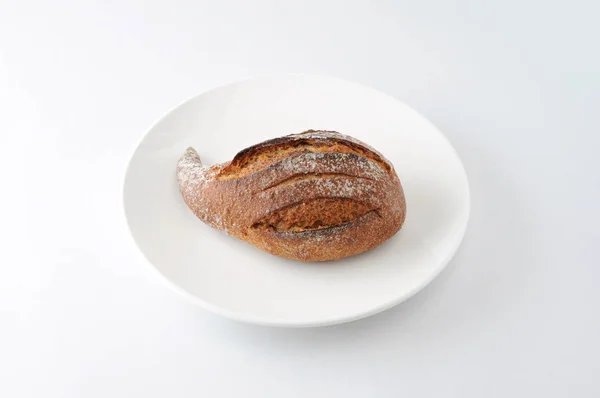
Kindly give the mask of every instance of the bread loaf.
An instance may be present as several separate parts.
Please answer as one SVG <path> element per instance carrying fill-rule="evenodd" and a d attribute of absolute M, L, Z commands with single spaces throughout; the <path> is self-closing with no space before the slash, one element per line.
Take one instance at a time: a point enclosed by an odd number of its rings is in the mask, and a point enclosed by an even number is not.
<path fill-rule="evenodd" d="M 188 148 L 179 161 L 177 167 L 177 178 L 184 201 L 197 217 L 209 225 L 275 255 L 304 262 L 333 260 L 357 254 L 375 248 L 399 231 L 405 219 L 406 205 L 402 187 L 392 165 L 380 153 L 354 138 L 330 131 L 309 131 L 266 141 L 240 151 L 231 161 L 211 166 L 202 165 L 199 155 L 193 148 Z"/>

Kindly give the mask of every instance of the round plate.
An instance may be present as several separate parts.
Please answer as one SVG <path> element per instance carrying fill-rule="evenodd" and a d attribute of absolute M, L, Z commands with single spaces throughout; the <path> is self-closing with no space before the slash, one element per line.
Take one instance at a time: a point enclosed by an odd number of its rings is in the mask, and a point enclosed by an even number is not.
<path fill-rule="evenodd" d="M 304 75 L 285 75 L 255 78 L 213 89 L 181 104 L 159 121 L 144 137 L 130 160 L 124 184 L 124 209 L 132 236 L 141 251 L 167 284 L 196 304 L 229 318 L 260 324 L 280 326 L 322 326 L 350 321 L 382 311 L 412 296 L 433 279 L 447 264 L 459 246 L 466 228 L 470 208 L 467 178 L 459 157 L 443 135 L 429 122 L 402 102 L 373 89 L 339 79 Z M 230 160 L 239 150 L 264 140 L 310 129 L 333 130 L 356 137 L 377 149 L 393 163 L 404 189 L 407 202 L 407 217 L 403 229 L 398 234 L 377 248 L 361 255 L 327 263 L 302 263 L 276 257 L 204 225 L 187 207 L 178 190 L 175 175 L 176 162 L 188 146 L 196 147 L 205 165 Z"/>

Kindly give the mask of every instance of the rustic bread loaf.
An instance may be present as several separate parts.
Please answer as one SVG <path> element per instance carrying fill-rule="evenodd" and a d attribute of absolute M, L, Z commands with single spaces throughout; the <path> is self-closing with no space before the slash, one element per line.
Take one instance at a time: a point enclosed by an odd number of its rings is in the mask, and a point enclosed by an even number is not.
<path fill-rule="evenodd" d="M 405 219 L 406 203 L 400 182 L 391 164 L 378 152 L 354 138 L 330 131 L 309 131 L 266 141 L 240 151 L 232 161 L 212 166 L 202 165 L 199 155 L 193 148 L 188 148 L 177 164 L 177 176 L 183 199 L 196 216 L 209 225 L 275 255 L 304 262 L 333 260 L 357 254 L 375 248 L 400 230 Z"/>

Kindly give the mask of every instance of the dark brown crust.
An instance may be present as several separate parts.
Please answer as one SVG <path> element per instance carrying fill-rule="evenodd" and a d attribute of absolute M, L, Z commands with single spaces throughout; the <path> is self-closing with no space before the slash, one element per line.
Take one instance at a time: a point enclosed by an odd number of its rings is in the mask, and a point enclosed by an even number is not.
<path fill-rule="evenodd" d="M 346 198 L 335 197 L 333 198 L 318 198 L 310 200 L 302 200 L 282 208 L 265 216 L 264 218 L 254 223 L 252 228 L 270 231 L 285 232 L 304 232 L 304 231 L 330 228 L 352 222 L 361 217 L 371 212 L 378 212 L 379 210 L 365 203 Z"/>
<path fill-rule="evenodd" d="M 281 137 L 265 141 L 244 149 L 236 154 L 228 166 L 222 169 L 218 176 L 220 178 L 243 171 L 254 158 L 268 152 L 272 153 L 282 149 L 294 149 L 300 152 L 306 146 L 318 145 L 322 148 L 336 144 L 346 147 L 347 152 L 366 157 L 377 163 L 389 173 L 392 174 L 392 168 L 390 163 L 378 152 L 354 139 L 349 140 L 350 137 L 339 134 L 339 137 L 330 135 L 331 132 L 320 130 L 308 130 L 303 133 Z"/>
<path fill-rule="evenodd" d="M 273 254 L 302 261 L 327 261 L 353 255 L 372 249 L 391 237 L 401 228 L 405 218 L 406 206 L 401 185 L 391 164 L 379 153 L 357 140 L 336 132 L 312 131 L 263 142 L 239 152 L 232 162 L 210 167 L 203 166 L 196 152 L 188 149 L 178 164 L 178 178 L 183 198 L 193 212 L 206 223 Z M 270 219 L 269 215 L 298 204 L 320 199 L 360 202 L 360 213 L 349 222 L 316 228 L 309 228 L 312 224 L 305 220 L 318 220 L 322 214 L 295 212 L 299 220 L 287 220 L 281 229 L 294 225 L 290 230 L 274 230 L 275 228 L 255 228 L 261 221 Z M 250 158 L 262 162 L 260 168 L 249 173 L 240 172 Z M 298 144 L 311 146 L 311 151 L 293 151 L 278 159 L 278 151 L 286 151 Z M 321 144 L 352 148 L 348 151 L 329 152 Z M 344 220 L 349 219 L 341 213 L 339 218 L 327 218 L 331 220 Z M 228 173 L 228 178 L 224 179 L 218 177 Z M 276 160 L 270 164 L 271 157 Z"/>

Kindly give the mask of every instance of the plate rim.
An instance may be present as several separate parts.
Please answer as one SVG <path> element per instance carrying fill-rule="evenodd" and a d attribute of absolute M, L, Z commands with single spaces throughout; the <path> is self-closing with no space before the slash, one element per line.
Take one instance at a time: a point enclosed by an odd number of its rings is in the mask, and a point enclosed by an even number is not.
<path fill-rule="evenodd" d="M 138 254 L 166 286 L 196 305 L 208 311 L 223 317 L 236 321 L 263 326 L 286 328 L 299 328 L 320 327 L 346 323 L 366 318 L 382 312 L 410 299 L 426 287 L 444 270 L 456 254 L 464 239 L 469 224 L 471 212 L 471 191 L 468 175 L 461 158 L 456 150 L 445 134 L 432 122 L 418 111 L 403 101 L 381 90 L 359 82 L 335 76 L 320 74 L 290 72 L 286 73 L 260 74 L 219 84 L 191 96 L 181 101 L 172 107 L 154 121 L 138 139 L 128 159 L 122 179 L 121 194 L 121 207 L 129 237 L 135 247 Z M 199 298 L 172 281 L 157 268 L 144 253 L 134 237 L 126 206 L 126 187 L 131 164 L 136 152 L 146 137 L 163 121 L 184 105 L 204 95 L 233 85 L 240 84 L 255 80 L 289 77 L 290 76 L 301 76 L 311 78 L 329 79 L 353 85 L 379 93 L 401 104 L 413 112 L 438 133 L 451 150 L 458 161 L 461 172 L 464 178 L 466 194 L 466 214 L 464 222 L 459 231 L 460 237 L 436 269 L 409 290 L 394 298 L 365 311 L 349 315 L 328 318 L 327 320 L 315 321 L 275 320 L 245 314 L 224 308 Z"/>

